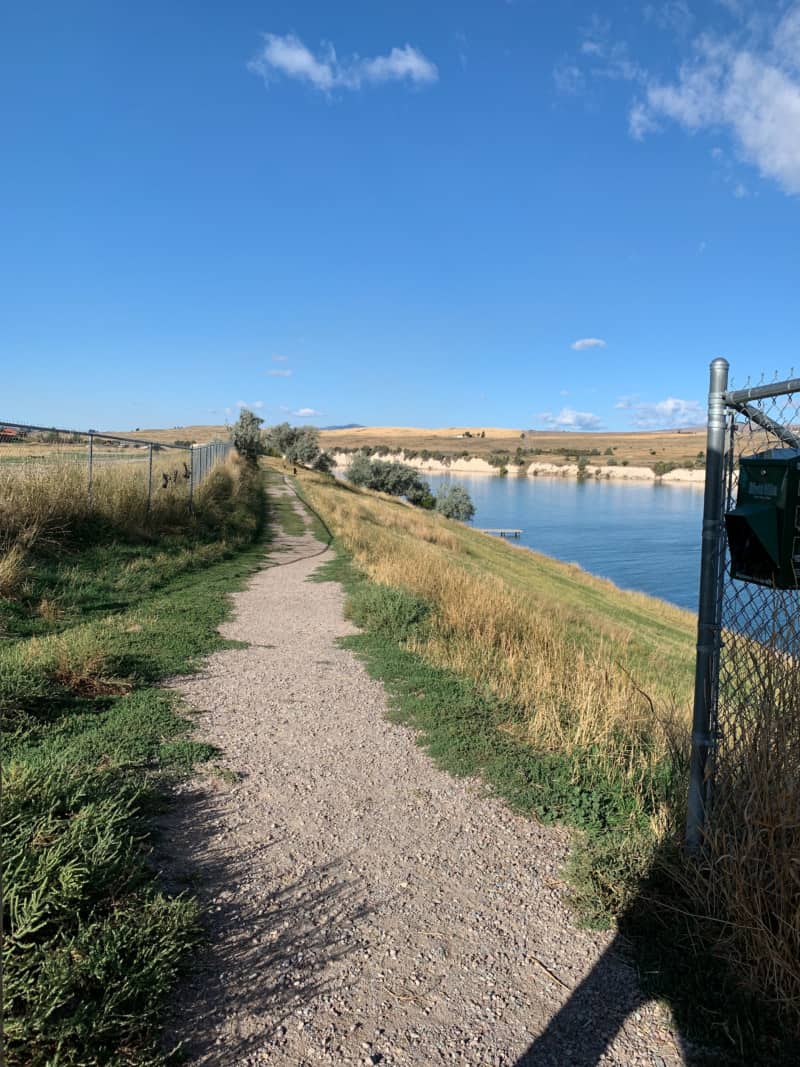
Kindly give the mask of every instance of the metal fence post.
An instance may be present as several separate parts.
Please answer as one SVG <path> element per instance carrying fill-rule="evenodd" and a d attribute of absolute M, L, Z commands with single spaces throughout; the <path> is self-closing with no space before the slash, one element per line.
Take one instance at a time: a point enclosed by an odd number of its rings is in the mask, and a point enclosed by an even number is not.
<path fill-rule="evenodd" d="M 147 497 L 147 512 L 149 516 L 151 507 L 152 487 L 153 454 L 153 447 L 152 443 L 148 447 L 148 474 Z"/>
<path fill-rule="evenodd" d="M 194 480 L 195 456 L 194 444 L 190 448 L 189 479 L 189 510 L 193 511 Z"/>
<path fill-rule="evenodd" d="M 697 649 L 690 770 L 686 832 L 686 847 L 691 852 L 697 852 L 702 842 L 705 820 L 706 798 L 706 768 L 711 742 L 711 715 L 717 679 L 719 640 L 719 553 L 721 545 L 724 486 L 724 456 L 726 432 L 724 394 L 727 388 L 729 364 L 725 359 L 719 358 L 711 362 L 708 409 L 706 473 L 703 518 Z"/>
<path fill-rule="evenodd" d="M 92 510 L 93 500 L 93 435 L 89 432 L 88 451 L 88 474 L 87 497 L 89 510 Z"/>

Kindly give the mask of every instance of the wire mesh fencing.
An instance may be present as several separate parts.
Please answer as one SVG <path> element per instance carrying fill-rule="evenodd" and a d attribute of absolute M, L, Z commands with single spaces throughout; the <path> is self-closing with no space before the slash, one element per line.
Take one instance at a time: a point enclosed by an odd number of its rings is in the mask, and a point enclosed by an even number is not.
<path fill-rule="evenodd" d="M 709 769 L 709 817 L 732 807 L 724 821 L 746 819 L 748 809 L 765 815 L 765 803 L 756 803 L 758 791 L 766 789 L 782 802 L 773 803 L 771 837 L 777 846 L 782 828 L 796 827 L 799 813 L 786 803 L 796 794 L 800 773 L 800 511 L 796 490 L 800 461 L 800 411 L 788 383 L 777 383 L 777 392 L 751 397 L 749 389 L 727 396 L 728 428 L 724 463 L 726 528 L 722 551 L 716 701 L 710 712 L 714 742 Z M 800 396 L 800 381 L 793 383 Z"/>
<path fill-rule="evenodd" d="M 800 403 L 800 379 L 793 378 L 730 391 L 727 361 L 715 360 L 711 370 L 694 712 L 686 843 L 698 861 L 695 869 L 703 897 L 702 906 L 715 921 L 716 939 L 762 997 L 773 1000 L 788 1017 L 800 1021 L 800 878 L 797 871 L 800 852 Z"/>
<path fill-rule="evenodd" d="M 84 492 L 86 506 L 90 512 L 102 494 L 122 501 L 133 494 L 144 495 L 146 512 L 169 497 L 171 507 L 183 500 L 188 509 L 193 509 L 196 492 L 217 464 L 225 460 L 234 446 L 228 441 L 214 441 L 200 445 L 187 441 L 166 442 L 99 432 L 37 426 L 16 422 L 0 422 L 0 494 L 21 497 L 27 487 L 46 494 L 48 485 L 52 490 L 65 491 L 68 487 L 73 496 Z M 106 500 L 109 507 L 114 501 Z"/>

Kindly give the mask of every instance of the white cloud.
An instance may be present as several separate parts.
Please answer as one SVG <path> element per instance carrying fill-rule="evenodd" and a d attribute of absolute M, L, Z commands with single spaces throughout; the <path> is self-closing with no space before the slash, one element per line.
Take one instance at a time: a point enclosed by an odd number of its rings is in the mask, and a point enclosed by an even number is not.
<path fill-rule="evenodd" d="M 732 136 L 742 158 L 757 167 L 763 176 L 776 181 L 789 194 L 800 194 L 800 3 L 795 2 L 772 30 L 765 45 L 754 39 L 743 45 L 740 39 L 702 34 L 694 43 L 692 58 L 680 67 L 674 80 L 666 83 L 649 80 L 642 98 L 634 103 L 629 116 L 632 135 L 640 137 L 651 130 L 644 127 L 661 119 L 671 120 L 691 132 L 712 129 L 724 129 Z"/>
<path fill-rule="evenodd" d="M 595 430 L 602 428 L 602 420 L 595 413 L 578 411 L 571 408 L 565 407 L 557 414 L 546 412 L 540 413 L 536 418 L 548 428 L 582 431 Z"/>
<path fill-rule="evenodd" d="M 606 341 L 598 338 L 583 338 L 573 342 L 571 345 L 571 349 L 578 351 L 599 347 L 601 348 L 606 347 Z"/>
<path fill-rule="evenodd" d="M 273 354 L 272 359 L 273 362 L 288 362 L 289 357 L 284 355 L 277 354 Z"/>
<path fill-rule="evenodd" d="M 264 403 L 262 400 L 258 400 L 249 402 L 242 400 L 238 400 L 236 403 L 236 407 L 240 409 L 245 408 L 251 410 L 257 410 L 264 407 Z M 227 412 L 230 409 L 226 409 Z"/>
<path fill-rule="evenodd" d="M 632 424 L 636 429 L 673 429 L 699 425 L 705 423 L 706 413 L 705 408 L 696 401 L 669 397 L 659 402 L 651 403 L 641 402 L 637 396 L 620 397 L 615 406 L 616 408 L 630 411 Z"/>
<path fill-rule="evenodd" d="M 659 28 L 672 31 L 681 38 L 690 32 L 694 19 L 693 15 L 686 0 L 666 0 L 659 4 L 649 4 L 642 10 L 645 20 L 655 23 Z"/>
<path fill-rule="evenodd" d="M 660 127 L 651 110 L 642 101 L 635 101 L 631 106 L 628 117 L 628 124 L 630 135 L 636 140 L 643 140 L 646 134 L 658 131 Z"/>
<path fill-rule="evenodd" d="M 306 418 L 321 415 L 321 412 L 309 407 L 304 407 L 292 412 L 292 415 L 302 418 Z"/>
<path fill-rule="evenodd" d="M 671 77 L 655 74 L 636 62 L 625 41 L 612 39 L 611 23 L 596 16 L 582 32 L 576 54 L 562 60 L 554 72 L 555 85 L 563 94 L 582 94 L 592 80 L 611 79 L 637 84 L 639 90 L 627 109 L 630 136 L 640 141 L 673 122 L 690 132 L 711 131 L 730 137 L 735 148 L 734 158 L 757 167 L 763 177 L 778 183 L 787 193 L 800 195 L 800 0 L 760 6 L 745 0 L 717 0 L 737 21 L 728 32 L 694 32 L 696 17 L 685 0 L 661 0 L 642 9 L 650 24 L 674 35 L 685 59 Z M 734 196 L 741 196 L 745 187 L 729 174 L 724 177 Z M 712 149 L 714 159 L 723 160 L 722 149 Z"/>
<path fill-rule="evenodd" d="M 585 77 L 583 72 L 577 64 L 565 60 L 553 70 L 553 78 L 557 91 L 565 95 L 577 95 L 582 92 L 585 87 Z"/>
<path fill-rule="evenodd" d="M 402 48 L 394 47 L 388 54 L 363 59 L 356 55 L 340 62 L 333 45 L 323 42 L 317 56 L 294 34 L 280 35 L 268 33 L 263 35 L 263 47 L 248 64 L 248 69 L 269 81 L 281 75 L 306 82 L 323 93 L 329 93 L 336 89 L 360 90 L 365 84 L 382 84 L 392 81 L 406 81 L 415 85 L 430 84 L 438 80 L 438 67 L 409 43 Z"/>
<path fill-rule="evenodd" d="M 289 377 L 293 373 L 291 369 L 271 369 L 267 371 L 268 376 L 283 377 Z"/>

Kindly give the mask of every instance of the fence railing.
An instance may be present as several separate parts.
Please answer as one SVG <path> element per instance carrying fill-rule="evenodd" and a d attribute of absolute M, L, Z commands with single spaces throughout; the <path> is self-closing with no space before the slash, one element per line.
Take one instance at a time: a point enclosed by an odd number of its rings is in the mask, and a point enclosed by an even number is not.
<path fill-rule="evenodd" d="M 224 461 L 233 448 L 230 441 L 214 441 L 202 445 L 180 442 L 166 442 L 95 431 L 50 427 L 0 420 L 0 463 L 13 461 L 21 464 L 62 460 L 85 463 L 87 500 L 91 507 L 97 466 L 115 462 L 140 463 L 149 506 L 155 491 L 185 484 L 189 508 L 194 507 L 194 494 L 218 462 Z M 175 462 L 153 462 L 163 459 L 162 453 Z"/>
<path fill-rule="evenodd" d="M 711 364 L 692 747 L 686 838 L 688 849 L 698 852 L 711 829 L 723 825 L 742 835 L 769 791 L 771 806 L 795 802 L 800 771 L 800 502 L 797 495 L 800 463 L 800 378 L 791 378 L 737 390 L 728 390 L 728 362 L 719 358 Z M 770 831 L 777 835 L 772 847 L 779 848 L 777 823 Z"/>

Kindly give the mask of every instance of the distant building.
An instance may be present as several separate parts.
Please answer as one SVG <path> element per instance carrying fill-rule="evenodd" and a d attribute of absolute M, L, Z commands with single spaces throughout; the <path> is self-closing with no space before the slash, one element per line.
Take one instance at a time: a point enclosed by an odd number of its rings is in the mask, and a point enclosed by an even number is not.
<path fill-rule="evenodd" d="M 22 441 L 27 437 L 27 431 L 21 429 L 17 427 L 7 426 L 2 426 L 0 429 L 0 443 L 10 443 Z"/>

